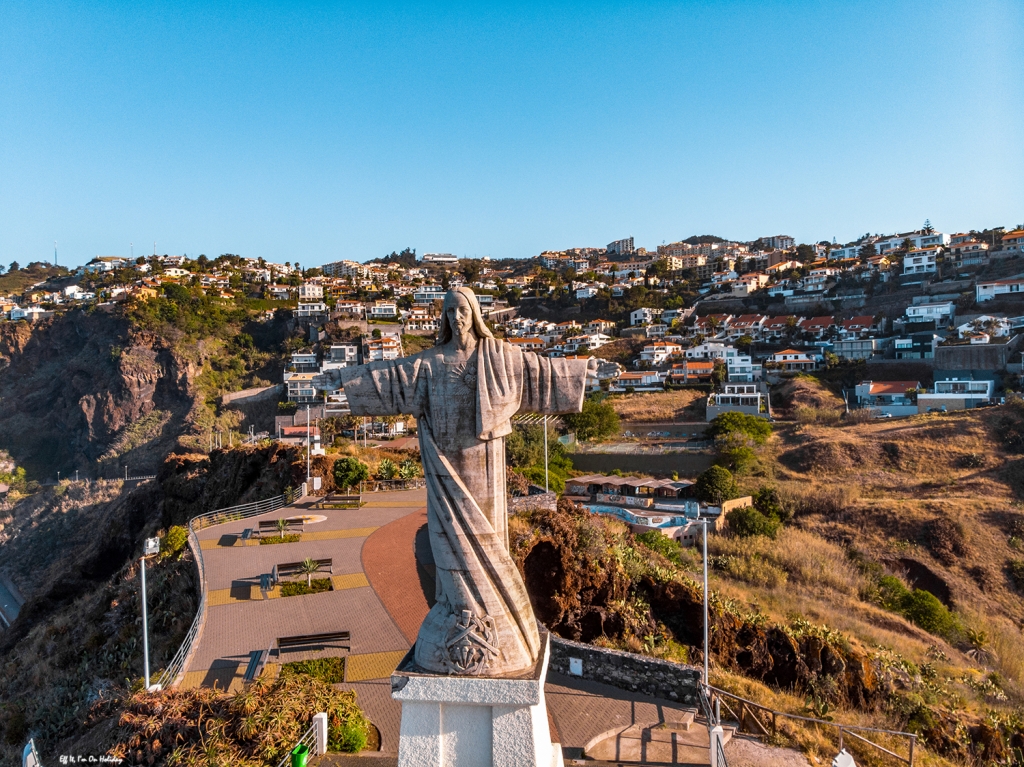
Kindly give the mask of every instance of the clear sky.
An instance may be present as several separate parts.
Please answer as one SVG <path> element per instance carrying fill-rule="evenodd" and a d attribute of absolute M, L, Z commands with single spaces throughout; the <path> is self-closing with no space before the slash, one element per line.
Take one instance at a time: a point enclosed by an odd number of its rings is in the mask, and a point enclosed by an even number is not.
<path fill-rule="evenodd" d="M 706 232 L 743 240 L 782 232 L 807 241 L 915 228 L 927 218 L 943 232 L 1024 223 L 1024 2 L 1017 0 L 834 2 L 762 2 L 436 4 L 211 2 L 0 2 L 0 262 L 52 259 L 54 239 L 66 266 L 100 255 L 160 253 L 233 253 L 312 266 L 343 258 L 366 260 L 406 247 L 471 256 L 527 257 L 546 249 L 599 245 L 631 234 L 642 247 Z"/>

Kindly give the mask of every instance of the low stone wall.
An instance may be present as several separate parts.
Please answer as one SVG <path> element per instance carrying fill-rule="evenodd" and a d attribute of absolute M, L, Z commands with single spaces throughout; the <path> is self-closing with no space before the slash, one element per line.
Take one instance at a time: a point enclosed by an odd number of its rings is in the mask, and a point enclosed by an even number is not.
<path fill-rule="evenodd" d="M 564 675 L 602 683 L 621 689 L 692 705 L 697 705 L 697 687 L 700 681 L 700 671 L 695 667 L 570 641 L 552 635 L 549 670 Z M 570 660 L 580 660 L 578 668 L 570 668 Z"/>
<path fill-rule="evenodd" d="M 524 496 L 509 496 L 507 499 L 507 510 L 509 515 L 530 509 L 542 509 L 550 511 L 554 511 L 557 506 L 557 495 L 553 492 L 542 493 Z"/>
<path fill-rule="evenodd" d="M 221 399 L 222 405 L 226 405 L 233 402 L 241 404 L 251 402 L 277 398 L 283 393 L 285 388 L 283 384 L 278 384 L 269 386 L 253 388 L 231 393 L 225 393 Z"/>

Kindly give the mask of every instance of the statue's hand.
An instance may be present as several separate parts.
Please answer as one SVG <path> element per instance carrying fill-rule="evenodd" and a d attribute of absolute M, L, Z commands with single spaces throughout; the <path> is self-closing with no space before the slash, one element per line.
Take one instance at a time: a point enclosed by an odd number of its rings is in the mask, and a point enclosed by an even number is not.
<path fill-rule="evenodd" d="M 599 363 L 597 359 L 591 356 L 588 360 L 588 373 L 592 373 L 596 374 L 599 367 Z"/>

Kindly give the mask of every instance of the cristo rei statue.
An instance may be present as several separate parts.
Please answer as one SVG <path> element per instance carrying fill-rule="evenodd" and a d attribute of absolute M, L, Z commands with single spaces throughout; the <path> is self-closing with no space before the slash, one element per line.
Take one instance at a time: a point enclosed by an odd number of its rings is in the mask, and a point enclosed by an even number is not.
<path fill-rule="evenodd" d="M 540 636 L 525 586 L 509 554 L 506 497 L 505 436 L 512 432 L 510 418 L 518 412 L 553 414 L 580 411 L 588 372 L 596 364 L 587 360 L 542 357 L 495 338 L 485 324 L 473 291 L 458 287 L 445 295 L 437 345 L 410 357 L 343 369 L 340 374 L 353 416 L 412 414 L 417 419 L 419 442 L 426 484 L 429 540 L 436 568 L 436 602 L 421 625 L 414 651 L 415 664 L 426 673 L 487 676 L 515 675 L 533 667 L 541 650 Z"/>

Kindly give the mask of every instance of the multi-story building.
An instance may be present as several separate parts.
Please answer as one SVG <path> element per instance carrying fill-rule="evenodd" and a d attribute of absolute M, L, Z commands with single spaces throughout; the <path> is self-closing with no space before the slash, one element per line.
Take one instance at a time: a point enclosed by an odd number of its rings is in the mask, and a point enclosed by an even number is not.
<path fill-rule="evenodd" d="M 767 247 L 779 250 L 786 250 L 795 247 L 795 239 L 787 235 L 774 235 L 776 236 L 760 237 L 761 240 Z"/>
<path fill-rule="evenodd" d="M 370 278 L 373 269 L 370 266 L 349 260 L 344 260 L 323 265 L 320 269 L 325 276 L 338 278 L 347 277 L 356 279 L 361 278 Z"/>
<path fill-rule="evenodd" d="M 938 232 L 925 233 L 921 231 L 914 231 L 879 239 L 874 243 L 877 253 L 882 255 L 894 252 L 903 247 L 908 239 L 913 249 L 921 249 L 933 247 L 942 247 L 948 245 L 950 241 L 950 235 Z"/>
<path fill-rule="evenodd" d="M 311 283 L 307 282 L 300 285 L 298 289 L 298 298 L 300 302 L 310 302 L 321 301 L 324 297 L 324 290 L 322 285 L 315 283 Z"/>
<path fill-rule="evenodd" d="M 908 306 L 905 311 L 905 316 L 908 323 L 916 323 L 932 321 L 938 325 L 950 322 L 955 315 L 955 305 L 952 301 L 924 303 Z"/>
<path fill-rule="evenodd" d="M 396 303 L 389 301 L 375 301 L 373 305 L 369 308 L 368 315 L 368 319 L 380 320 L 393 319 L 398 316 L 398 309 Z"/>
<path fill-rule="evenodd" d="M 423 255 L 421 261 L 425 263 L 457 265 L 459 259 L 456 255 L 445 253 L 428 253 Z"/>
<path fill-rule="evenodd" d="M 903 275 L 911 274 L 932 273 L 937 272 L 937 260 L 942 250 L 941 246 L 929 246 L 931 247 L 917 248 L 908 251 L 903 258 Z"/>
<path fill-rule="evenodd" d="M 327 305 L 322 301 L 308 302 L 304 302 L 300 299 L 294 315 L 298 318 L 305 318 L 316 317 L 322 315 L 326 315 L 328 311 Z"/>
<path fill-rule="evenodd" d="M 787 349 L 782 351 L 774 353 L 769 357 L 769 361 L 779 366 L 782 370 L 789 371 L 794 371 L 813 370 L 816 366 L 816 362 L 814 358 L 810 356 L 805 352 L 792 349 Z"/>
<path fill-rule="evenodd" d="M 1002 257 L 1024 253 L 1024 229 L 1016 229 L 1006 233 L 1002 237 L 1002 248 L 999 254 Z"/>
<path fill-rule="evenodd" d="M 634 241 L 633 237 L 623 239 L 614 241 L 608 244 L 606 249 L 609 254 L 628 255 L 635 252 Z"/>
<path fill-rule="evenodd" d="M 378 339 L 368 338 L 363 338 L 363 363 L 381 360 L 392 360 L 400 358 L 402 355 L 401 343 L 397 337 L 392 335 L 385 335 Z"/>

